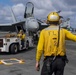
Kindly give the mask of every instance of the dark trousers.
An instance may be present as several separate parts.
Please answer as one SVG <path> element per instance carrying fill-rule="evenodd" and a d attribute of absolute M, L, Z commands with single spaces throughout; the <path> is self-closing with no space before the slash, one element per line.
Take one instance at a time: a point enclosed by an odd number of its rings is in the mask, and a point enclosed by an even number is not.
<path fill-rule="evenodd" d="M 54 75 L 63 75 L 64 71 L 65 63 L 65 59 L 64 61 L 61 57 L 57 57 L 55 60 L 51 60 L 54 58 L 51 57 L 50 59 L 48 58 L 44 60 L 43 66 L 41 71 L 41 75 L 52 75 L 54 72 Z M 47 66 L 48 60 L 50 60 L 50 71 L 48 71 Z"/>
<path fill-rule="evenodd" d="M 24 46 L 24 40 L 21 40 L 22 49 Z"/>

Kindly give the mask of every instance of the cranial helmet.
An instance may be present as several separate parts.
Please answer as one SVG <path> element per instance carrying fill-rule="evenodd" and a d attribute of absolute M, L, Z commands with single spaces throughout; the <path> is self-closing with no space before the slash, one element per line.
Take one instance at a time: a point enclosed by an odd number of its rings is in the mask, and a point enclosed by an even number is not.
<path fill-rule="evenodd" d="M 58 13 L 54 12 L 51 12 L 47 17 L 47 21 L 50 22 L 55 22 L 59 21 L 60 18 Z"/>

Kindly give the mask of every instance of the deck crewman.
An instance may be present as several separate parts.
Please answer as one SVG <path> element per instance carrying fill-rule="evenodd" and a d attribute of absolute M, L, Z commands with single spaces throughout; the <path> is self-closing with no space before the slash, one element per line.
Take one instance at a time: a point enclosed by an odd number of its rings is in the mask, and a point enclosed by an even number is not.
<path fill-rule="evenodd" d="M 41 75 L 52 75 L 54 72 L 54 75 L 62 75 L 64 74 L 64 70 L 66 59 L 66 51 L 65 44 L 65 40 L 70 39 L 68 40 L 76 41 L 76 35 L 74 35 L 69 31 L 65 29 L 61 28 L 60 28 L 59 24 L 60 26 L 59 22 L 60 24 L 59 20 L 60 22 L 60 15 L 56 12 L 51 12 L 47 17 L 47 22 L 50 26 L 44 29 L 40 32 L 40 35 L 37 47 L 36 60 L 36 64 L 35 66 L 37 71 L 41 70 L 40 69 L 40 60 L 43 53 L 44 57 L 44 60 L 41 72 Z"/>

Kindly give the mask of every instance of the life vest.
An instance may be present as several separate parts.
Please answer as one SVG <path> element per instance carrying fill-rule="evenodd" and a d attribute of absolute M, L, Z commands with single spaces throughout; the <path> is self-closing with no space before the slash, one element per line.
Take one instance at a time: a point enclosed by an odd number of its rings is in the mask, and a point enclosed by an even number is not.
<path fill-rule="evenodd" d="M 47 55 L 58 55 L 64 50 L 62 49 L 66 50 L 62 47 L 63 45 L 63 41 L 64 43 L 63 38 L 64 38 L 62 33 L 62 29 L 60 27 L 60 36 L 58 37 L 58 34 L 59 26 L 56 26 L 54 27 L 51 26 L 44 29 L 44 34 L 47 34 L 45 35 L 44 36 L 44 41 L 45 39 L 44 46 L 44 53 L 45 51 Z M 58 41 L 58 38 L 61 38 L 59 40 L 59 47 L 57 47 Z M 61 40 L 62 40 L 62 41 L 61 42 Z M 63 54 L 62 53 L 62 55 L 63 55 Z"/>

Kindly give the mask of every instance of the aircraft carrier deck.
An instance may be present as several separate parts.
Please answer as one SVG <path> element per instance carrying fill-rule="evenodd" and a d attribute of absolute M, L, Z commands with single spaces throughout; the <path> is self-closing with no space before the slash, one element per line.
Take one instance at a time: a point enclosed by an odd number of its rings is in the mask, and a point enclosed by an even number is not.
<path fill-rule="evenodd" d="M 0 75 L 40 75 L 40 70 L 39 72 L 35 70 L 35 59 L 36 51 L 36 47 L 32 48 L 31 48 L 28 50 L 19 52 L 18 54 L 13 55 L 6 53 L 0 53 L 0 60 L 5 59 L 15 58 L 20 59 L 22 59 L 26 62 L 22 64 L 17 63 L 19 64 L 8 65 L 2 64 L 0 64 Z M 69 63 L 65 66 L 65 70 L 64 75 L 76 75 L 76 43 L 71 41 L 69 42 L 68 40 L 66 44 L 67 50 L 67 54 L 69 61 Z M 43 57 L 42 57 L 40 64 L 41 62 L 41 66 L 42 66 L 43 60 L 42 61 Z"/>

